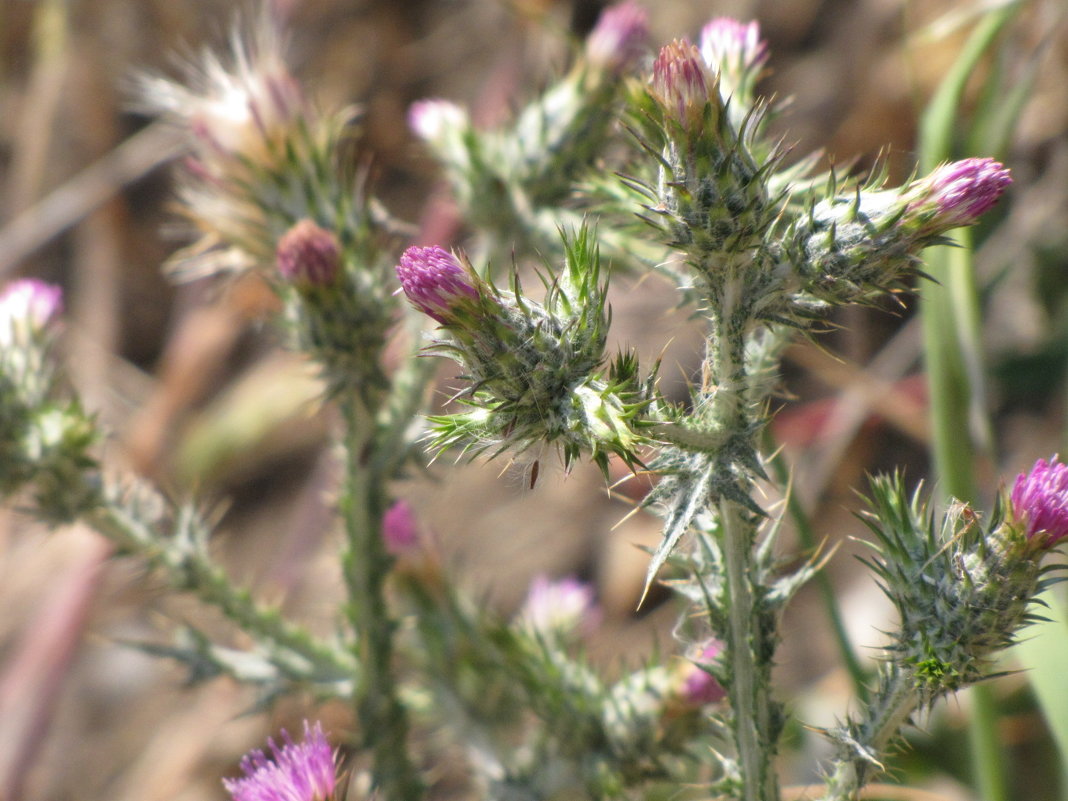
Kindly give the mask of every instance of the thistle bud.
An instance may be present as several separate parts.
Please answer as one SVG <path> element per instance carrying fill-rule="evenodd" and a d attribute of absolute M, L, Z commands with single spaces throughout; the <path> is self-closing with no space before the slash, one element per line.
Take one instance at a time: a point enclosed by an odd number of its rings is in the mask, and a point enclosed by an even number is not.
<path fill-rule="evenodd" d="M 335 281 L 341 266 L 341 245 L 334 233 L 321 227 L 308 218 L 295 223 L 280 239 L 276 248 L 276 266 L 279 274 L 286 282 L 300 286 L 327 286 Z"/>
<path fill-rule="evenodd" d="M 395 269 L 406 297 L 416 308 L 444 325 L 454 322 L 456 309 L 467 300 L 477 299 L 479 295 L 473 274 L 452 254 L 437 246 L 425 247 L 413 246 L 406 250 Z"/>
<path fill-rule="evenodd" d="M 25 346 L 42 334 L 62 311 L 62 291 L 60 287 L 32 279 L 23 279 L 9 283 L 0 294 L 0 347 Z"/>
<path fill-rule="evenodd" d="M 908 214 L 920 216 L 925 226 L 940 232 L 955 228 L 974 224 L 980 216 L 989 210 L 1012 182 L 1010 172 L 1001 163 L 989 158 L 971 158 L 942 165 L 930 174 L 913 185 L 910 190 L 917 197 L 909 205 Z"/>
<path fill-rule="evenodd" d="M 667 116 L 688 130 L 700 127 L 710 100 L 717 97 L 717 84 L 715 76 L 710 72 L 697 48 L 687 40 L 676 40 L 662 48 L 654 62 L 651 91 L 653 96 L 663 107 Z"/>
<path fill-rule="evenodd" d="M 730 102 L 732 122 L 739 127 L 752 104 L 754 87 L 768 58 L 767 42 L 761 38 L 759 24 L 754 21 L 746 23 L 727 17 L 720 17 L 712 20 L 703 27 L 700 37 L 700 52 L 706 64 L 718 76 L 720 92 L 724 103 Z"/>
<path fill-rule="evenodd" d="M 419 544 L 419 535 L 414 514 L 410 505 L 405 501 L 399 500 L 388 509 L 382 519 L 382 536 L 386 550 L 392 556 L 401 556 L 417 551 Z"/>
<path fill-rule="evenodd" d="M 1040 543 L 1045 547 L 1052 547 L 1068 535 L 1068 466 L 1053 458 L 1049 461 L 1042 459 L 1037 460 L 1029 473 L 1018 475 L 1010 497 L 1013 511 L 1017 520 L 1026 525 L 1026 534 L 1031 541 Z"/>
<path fill-rule="evenodd" d="M 755 21 L 744 23 L 732 18 L 721 17 L 710 20 L 702 29 L 700 39 L 700 53 L 709 67 L 729 74 L 739 74 L 761 66 L 767 61 L 768 53 L 767 42 L 761 39 L 759 24 Z"/>
<path fill-rule="evenodd" d="M 288 801 L 332 801 L 337 785 L 337 773 L 333 754 L 318 722 L 312 727 L 304 721 L 304 740 L 296 745 L 286 731 L 281 731 L 284 744 L 280 747 L 272 740 L 267 741 L 272 752 L 273 762 L 260 750 L 253 750 L 242 759 L 240 766 L 246 776 L 234 779 L 223 779 L 223 785 L 234 801 L 265 801 L 269 799 L 284 799 Z"/>
<path fill-rule="evenodd" d="M 649 35 L 647 11 L 632 1 L 628 0 L 606 8 L 602 13 L 586 42 L 586 55 L 590 63 L 617 75 L 624 72 L 639 60 L 647 44 Z"/>
<path fill-rule="evenodd" d="M 415 102 L 410 106 L 407 117 L 409 127 L 418 137 L 431 144 L 439 144 L 445 141 L 451 131 L 463 129 L 469 125 L 469 118 L 464 109 L 452 102 L 441 99 L 426 99 Z"/>
<path fill-rule="evenodd" d="M 715 703 L 726 697 L 726 692 L 712 672 L 712 668 L 723 649 L 723 643 L 714 638 L 704 645 L 696 659 L 688 664 L 682 676 L 679 698 L 687 707 L 698 707 Z"/>
<path fill-rule="evenodd" d="M 554 581 L 543 575 L 539 575 L 532 581 L 527 598 L 519 615 L 519 620 L 524 627 L 536 633 L 568 635 L 574 632 L 587 632 L 596 627 L 601 614 L 595 603 L 593 590 L 589 585 L 570 577 Z"/>

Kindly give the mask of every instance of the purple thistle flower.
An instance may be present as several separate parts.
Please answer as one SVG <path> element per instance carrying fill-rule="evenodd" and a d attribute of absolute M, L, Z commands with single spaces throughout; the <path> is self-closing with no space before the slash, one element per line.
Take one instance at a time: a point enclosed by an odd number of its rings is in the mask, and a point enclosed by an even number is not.
<path fill-rule="evenodd" d="M 1011 494 L 1011 504 L 1017 520 L 1026 523 L 1026 534 L 1033 541 L 1037 535 L 1045 534 L 1043 544 L 1049 548 L 1068 535 L 1068 466 L 1057 461 L 1057 456 L 1049 461 L 1038 459 L 1029 473 L 1018 476 Z"/>
<path fill-rule="evenodd" d="M 297 746 L 286 731 L 281 731 L 284 744 L 280 749 L 273 740 L 267 740 L 273 756 L 273 762 L 260 750 L 253 750 L 242 759 L 240 766 L 245 775 L 241 778 L 223 780 L 223 785 L 234 801 L 327 801 L 332 798 L 337 784 L 337 777 L 333 754 L 318 722 L 312 727 L 304 721 L 304 741 Z"/>
<path fill-rule="evenodd" d="M 616 74 L 620 74 L 639 60 L 647 44 L 649 36 L 648 15 L 645 9 L 630 0 L 605 8 L 586 42 L 586 53 L 590 62 Z"/>
<path fill-rule="evenodd" d="M 334 233 L 321 227 L 308 218 L 298 222 L 283 235 L 276 246 L 276 266 L 279 273 L 287 282 L 311 286 L 325 286 L 334 282 L 341 267 L 341 245 Z"/>
<path fill-rule="evenodd" d="M 405 251 L 396 267 L 396 272 L 406 296 L 415 307 L 440 323 L 447 324 L 453 320 L 455 307 L 465 299 L 477 299 L 480 294 L 472 282 L 473 277 L 453 254 L 437 246 L 426 247 L 412 246 Z"/>
<path fill-rule="evenodd" d="M 6 346 L 12 344 L 27 332 L 41 332 L 62 310 L 62 288 L 34 279 L 20 279 L 7 284 L 0 294 L 0 345 Z"/>
<path fill-rule="evenodd" d="M 695 46 L 686 40 L 676 40 L 662 48 L 653 64 L 652 92 L 670 115 L 688 128 L 701 119 L 705 106 L 715 91 L 716 81 Z"/>
<path fill-rule="evenodd" d="M 688 665 L 682 684 L 680 695 L 684 703 L 689 706 L 697 707 L 718 702 L 726 696 L 726 692 L 713 675 L 704 668 L 716 661 L 724 646 L 719 640 L 713 639 L 704 646 L 693 664 Z"/>
<path fill-rule="evenodd" d="M 989 158 L 971 158 L 943 165 L 917 183 L 920 197 L 912 206 L 923 208 L 933 207 L 937 226 L 946 229 L 974 224 L 981 215 L 988 211 L 1012 182 L 1010 172 L 1001 163 Z"/>
<path fill-rule="evenodd" d="M 419 536 L 415 518 L 410 504 L 403 500 L 398 500 L 386 511 L 382 521 L 382 535 L 386 550 L 390 555 L 399 556 L 413 552 L 417 549 L 419 542 Z"/>
<path fill-rule="evenodd" d="M 768 58 L 768 49 L 767 42 L 761 38 L 759 24 L 755 21 L 744 23 L 730 17 L 719 17 L 711 20 L 702 28 L 700 39 L 700 52 L 706 64 L 714 71 L 721 71 L 737 77 L 764 64 Z"/>

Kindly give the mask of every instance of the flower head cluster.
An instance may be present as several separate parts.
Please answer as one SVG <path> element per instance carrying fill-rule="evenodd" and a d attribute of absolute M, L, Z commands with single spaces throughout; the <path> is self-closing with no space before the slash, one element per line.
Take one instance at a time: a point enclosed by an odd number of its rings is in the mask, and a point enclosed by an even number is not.
<path fill-rule="evenodd" d="M 338 782 L 333 754 L 318 722 L 313 727 L 304 721 L 304 741 L 296 745 L 286 731 L 281 731 L 284 744 L 280 747 L 272 740 L 267 741 L 274 757 L 272 762 L 261 750 L 254 750 L 242 759 L 241 768 L 245 777 L 223 780 L 223 785 L 235 801 L 328 801 L 332 799 Z"/>
<path fill-rule="evenodd" d="M 560 444 L 567 466 L 581 453 L 589 453 L 602 470 L 607 470 L 608 454 L 614 453 L 634 464 L 639 437 L 630 425 L 649 402 L 648 388 L 638 384 L 637 359 L 621 357 L 605 373 L 598 371 L 604 361 L 608 320 L 606 286 L 600 283 L 600 258 L 588 229 L 582 228 L 573 237 L 564 235 L 565 267 L 551 282 L 541 304 L 523 296 L 517 281 L 511 291 L 500 290 L 478 277 L 469 264 L 439 247 L 412 247 L 404 253 L 395 269 L 405 294 L 415 307 L 442 324 L 446 332 L 434 342 L 430 350 L 457 360 L 471 386 L 464 400 L 474 411 L 432 418 L 438 448 L 462 443 L 476 451 L 513 445 L 519 452 L 543 442 Z"/>
<path fill-rule="evenodd" d="M 404 293 L 416 308 L 444 325 L 454 321 L 456 312 L 466 299 L 475 299 L 479 296 L 474 275 L 451 253 L 438 246 L 422 247 L 414 246 L 407 249 L 401 257 L 396 272 Z"/>
<path fill-rule="evenodd" d="M 915 271 L 919 252 L 952 228 L 974 224 L 994 203 L 1012 181 L 1008 170 L 992 159 L 968 159 L 947 164 L 909 185 L 899 189 L 869 189 L 838 194 L 814 205 L 807 217 L 795 222 L 798 249 L 792 256 L 807 293 L 834 303 L 855 302 L 890 287 Z"/>
<path fill-rule="evenodd" d="M 604 10 L 586 42 L 586 54 L 590 63 L 601 67 L 615 74 L 620 74 L 639 60 L 647 44 L 649 34 L 648 17 L 646 10 L 631 0 L 627 0 Z"/>
<path fill-rule="evenodd" d="M 1040 542 L 1047 547 L 1051 547 L 1068 536 L 1068 466 L 1054 458 L 1049 461 L 1038 459 L 1029 473 L 1022 473 L 1017 478 L 1010 496 L 1013 512 L 1019 521 L 1026 523 L 1026 534 L 1031 540 Z"/>

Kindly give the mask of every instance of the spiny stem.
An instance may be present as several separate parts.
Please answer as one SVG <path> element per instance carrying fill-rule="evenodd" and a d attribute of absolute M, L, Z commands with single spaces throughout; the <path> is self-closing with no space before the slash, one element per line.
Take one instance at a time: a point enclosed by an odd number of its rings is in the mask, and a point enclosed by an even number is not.
<path fill-rule="evenodd" d="M 775 801 L 779 798 L 777 779 L 770 763 L 775 747 L 768 682 L 769 666 L 761 661 L 762 643 L 757 639 L 762 637 L 751 568 L 755 527 L 738 503 L 724 498 L 718 504 L 726 572 L 729 654 L 731 678 L 730 696 L 734 717 L 734 733 L 743 782 L 743 796 L 746 801 Z M 717 294 L 714 312 L 710 317 L 711 329 L 708 339 L 704 393 L 711 398 L 712 416 L 727 431 L 743 431 L 747 428 L 745 391 L 747 387 L 744 356 L 744 305 L 741 280 L 736 275 L 724 282 Z"/>
<path fill-rule="evenodd" d="M 864 709 L 866 718 L 860 726 L 857 741 L 853 746 L 856 753 L 837 762 L 837 766 L 827 782 L 827 790 L 821 801 L 852 801 L 869 776 L 881 769 L 878 761 L 883 755 L 888 744 L 900 731 L 919 704 L 919 695 L 915 687 L 915 679 L 894 665 L 883 679 L 882 685 Z"/>
<path fill-rule="evenodd" d="M 725 432 L 717 431 L 708 431 L 689 427 L 673 422 L 664 422 L 651 425 L 645 431 L 646 435 L 654 439 L 660 440 L 691 452 L 713 453 L 721 448 L 729 438 Z"/>
<path fill-rule="evenodd" d="M 393 635 L 395 624 L 387 610 L 383 588 L 391 562 L 381 535 L 381 522 L 386 503 L 384 477 L 368 467 L 374 460 L 376 447 L 374 414 L 354 393 L 341 402 L 345 426 L 345 473 L 340 504 L 345 526 L 347 549 L 343 559 L 344 574 L 349 596 L 348 616 L 356 635 L 354 649 L 362 668 L 355 696 L 356 710 L 365 744 L 373 753 L 373 782 L 385 801 L 416 801 L 422 797 L 424 787 L 407 753 L 408 722 L 406 711 L 400 701 L 393 671 Z"/>
<path fill-rule="evenodd" d="M 243 631 L 257 640 L 275 645 L 305 659 L 313 666 L 309 676 L 319 680 L 341 677 L 350 678 L 356 675 L 358 662 L 346 653 L 314 638 L 310 633 L 288 621 L 276 610 L 257 605 L 248 591 L 235 585 L 222 568 L 196 549 L 179 545 L 174 538 L 165 538 L 148 523 L 110 500 L 86 515 L 86 522 L 96 531 L 109 539 L 125 552 L 134 553 L 143 558 L 152 566 L 162 569 L 173 587 L 194 594 L 203 602 L 217 608 Z"/>
<path fill-rule="evenodd" d="M 757 663 L 753 647 L 753 598 L 750 583 L 749 565 L 751 552 L 751 531 L 742 519 L 736 504 L 724 500 L 720 505 L 720 515 L 723 537 L 727 584 L 730 601 L 728 616 L 730 644 L 731 676 L 730 696 L 734 715 L 734 729 L 741 767 L 744 797 L 748 801 L 766 801 L 777 798 L 774 777 L 769 770 L 766 739 L 768 734 L 766 710 L 758 710 L 756 678 L 765 672 Z M 770 781 L 771 794 L 765 794 L 765 786 Z"/>

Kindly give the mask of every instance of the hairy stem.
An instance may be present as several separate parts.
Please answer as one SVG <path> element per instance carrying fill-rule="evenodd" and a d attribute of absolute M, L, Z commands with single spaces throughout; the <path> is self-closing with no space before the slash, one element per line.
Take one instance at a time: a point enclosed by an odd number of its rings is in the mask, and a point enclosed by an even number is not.
<path fill-rule="evenodd" d="M 713 453 L 722 448 L 728 438 L 724 432 L 718 431 L 708 431 L 689 427 L 673 422 L 654 423 L 645 430 L 646 435 L 690 452 L 698 452 Z"/>
<path fill-rule="evenodd" d="M 143 557 L 150 566 L 162 570 L 174 588 L 194 594 L 202 602 L 217 608 L 244 632 L 263 644 L 282 648 L 306 660 L 310 666 L 306 679 L 318 681 L 350 679 L 357 673 L 357 662 L 345 651 L 318 640 L 305 630 L 288 621 L 276 610 L 257 605 L 248 591 L 236 586 L 223 569 L 185 537 L 163 537 L 154 524 L 141 519 L 133 512 L 112 501 L 106 501 L 87 514 L 86 521 L 92 528 L 113 542 L 120 550 Z M 187 516 L 179 529 L 198 528 L 198 536 L 206 538 L 204 521 Z"/>
<path fill-rule="evenodd" d="M 376 428 L 374 414 L 354 392 L 341 403 L 345 426 L 345 472 L 340 501 L 347 542 L 342 564 L 349 597 L 348 616 L 356 636 L 354 648 L 362 669 L 355 695 L 356 709 L 365 746 L 373 753 L 373 783 L 385 801 L 415 801 L 423 796 L 423 785 L 408 755 L 408 723 L 406 709 L 400 702 L 393 672 L 393 634 L 396 626 L 387 611 L 383 587 L 391 562 L 382 540 L 381 523 L 386 503 L 384 476 L 371 468 L 376 452 Z"/>
<path fill-rule="evenodd" d="M 730 602 L 728 613 L 731 671 L 731 686 L 730 697 L 734 714 L 734 732 L 738 750 L 746 801 L 768 801 L 778 798 L 776 782 L 769 765 L 771 752 L 769 716 L 766 704 L 759 703 L 758 680 L 767 671 L 758 662 L 753 646 L 755 614 L 749 567 L 751 554 L 752 532 L 735 503 L 723 500 L 720 504 L 720 515 L 723 537 L 727 585 Z"/>
<path fill-rule="evenodd" d="M 894 665 L 884 677 L 880 687 L 864 710 L 865 719 L 856 727 L 855 742 L 849 744 L 850 755 L 835 762 L 835 768 L 827 782 L 826 792 L 821 801 L 852 801 L 871 776 L 883 769 L 880 761 L 888 745 L 916 709 L 920 699 L 915 687 L 915 679 Z"/>
<path fill-rule="evenodd" d="M 743 796 L 746 801 L 777 801 L 778 785 L 771 763 L 776 747 L 769 686 L 770 663 L 764 658 L 763 628 L 752 570 L 755 523 L 737 501 L 728 499 L 721 490 L 718 508 L 726 573 L 728 637 L 731 684 L 729 692 L 734 715 L 733 726 L 743 785 Z M 743 282 L 737 275 L 724 282 L 715 298 L 717 312 L 712 316 L 703 392 L 711 400 L 712 420 L 721 430 L 738 433 L 749 429 L 745 353 L 745 333 L 748 317 L 743 295 Z M 718 480 L 749 488 L 751 476 L 741 480 L 735 474 L 738 464 L 718 469 Z"/>

